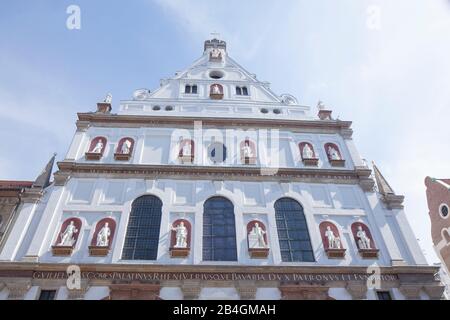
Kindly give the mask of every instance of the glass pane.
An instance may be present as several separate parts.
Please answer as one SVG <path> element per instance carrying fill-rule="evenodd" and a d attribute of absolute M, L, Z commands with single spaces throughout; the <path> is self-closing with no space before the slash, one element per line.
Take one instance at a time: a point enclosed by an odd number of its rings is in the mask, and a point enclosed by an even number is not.
<path fill-rule="evenodd" d="M 282 261 L 314 261 L 314 255 L 313 253 L 306 221 L 302 206 L 295 200 L 288 198 L 281 198 L 275 204 L 275 214 L 278 234 L 281 253 Z"/>
<path fill-rule="evenodd" d="M 162 204 L 160 199 L 154 196 L 144 196 L 137 199 L 133 202 L 127 229 L 122 256 L 123 259 L 138 260 L 156 260 L 157 256 L 161 218 L 162 210 L 161 212 Z"/>
<path fill-rule="evenodd" d="M 221 197 L 213 197 L 205 202 L 204 207 L 203 230 L 203 260 L 208 261 L 236 261 L 237 259 L 235 222 L 234 217 L 234 207 L 230 201 Z"/>

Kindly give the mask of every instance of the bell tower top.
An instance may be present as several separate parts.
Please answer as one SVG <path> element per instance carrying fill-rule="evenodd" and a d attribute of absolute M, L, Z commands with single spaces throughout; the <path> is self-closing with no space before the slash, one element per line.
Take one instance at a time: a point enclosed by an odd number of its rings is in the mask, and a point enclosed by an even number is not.
<path fill-rule="evenodd" d="M 216 39 L 218 38 L 214 38 L 210 40 L 206 40 L 204 44 L 204 51 L 206 51 L 208 49 L 222 49 L 226 51 L 226 42 L 222 40 Z"/>

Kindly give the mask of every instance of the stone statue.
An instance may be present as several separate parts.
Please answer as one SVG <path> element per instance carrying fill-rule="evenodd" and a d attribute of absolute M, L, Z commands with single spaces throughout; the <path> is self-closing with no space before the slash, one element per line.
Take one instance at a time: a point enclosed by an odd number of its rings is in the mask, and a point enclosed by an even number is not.
<path fill-rule="evenodd" d="M 102 153 L 103 148 L 104 146 L 102 140 L 99 140 L 92 151 L 90 152 L 95 153 Z"/>
<path fill-rule="evenodd" d="M 111 232 L 110 227 L 109 229 L 109 224 L 107 221 L 104 226 L 102 228 L 98 233 L 97 236 L 97 240 L 96 245 L 99 247 L 108 247 L 109 245 L 109 239 Z"/>
<path fill-rule="evenodd" d="M 248 141 L 246 141 L 244 146 L 242 148 L 243 156 L 246 158 L 253 158 L 253 152 L 251 147 L 250 146 Z"/>
<path fill-rule="evenodd" d="M 314 154 L 312 148 L 308 145 L 310 144 L 305 144 L 302 151 L 302 158 L 305 159 L 312 159 L 314 158 Z"/>
<path fill-rule="evenodd" d="M 328 248 L 331 249 L 341 249 L 341 242 L 340 237 L 336 237 L 331 229 L 331 227 L 329 226 L 327 226 L 327 230 L 325 232 L 325 236 L 327 237 L 328 243 Z"/>
<path fill-rule="evenodd" d="M 185 143 L 182 148 L 182 156 L 186 156 L 188 157 L 192 155 L 191 148 L 191 143 L 189 142 L 185 142 Z"/>
<path fill-rule="evenodd" d="M 221 92 L 220 87 L 216 84 L 217 85 L 213 85 L 212 89 L 212 93 L 215 94 L 221 94 Z"/>
<path fill-rule="evenodd" d="M 334 147 L 330 146 L 328 148 L 328 154 L 331 160 L 341 160 L 341 158 L 338 152 Z"/>
<path fill-rule="evenodd" d="M 58 246 L 65 246 L 69 247 L 73 246 L 75 242 L 74 236 L 77 232 L 78 234 L 78 230 L 74 224 L 74 221 L 71 221 L 69 225 L 66 227 L 65 231 L 60 234 L 60 239 L 61 237 L 60 244 L 59 242 Z"/>
<path fill-rule="evenodd" d="M 111 104 L 112 102 L 112 94 L 110 93 L 108 93 L 104 100 L 104 104 L 105 103 Z"/>
<path fill-rule="evenodd" d="M 215 48 L 211 51 L 211 58 L 218 59 L 222 58 L 221 57 L 221 53 L 219 49 Z"/>
<path fill-rule="evenodd" d="M 176 232 L 176 243 L 174 247 L 177 248 L 187 248 L 187 244 L 188 230 L 185 226 L 183 220 L 179 225 L 175 227 L 171 226 L 171 230 Z"/>
<path fill-rule="evenodd" d="M 363 230 L 362 226 L 358 226 L 358 230 L 356 234 L 356 235 L 358 239 L 358 245 L 360 249 L 371 249 L 371 242 L 370 238 L 365 234 L 367 233 Z"/>
<path fill-rule="evenodd" d="M 129 154 L 131 150 L 132 142 L 130 140 L 126 139 L 122 144 L 121 151 L 122 154 Z"/>
<path fill-rule="evenodd" d="M 266 233 L 259 225 L 260 224 L 256 222 L 248 235 L 249 244 L 249 248 L 267 248 L 267 245 L 265 241 L 264 236 Z"/>

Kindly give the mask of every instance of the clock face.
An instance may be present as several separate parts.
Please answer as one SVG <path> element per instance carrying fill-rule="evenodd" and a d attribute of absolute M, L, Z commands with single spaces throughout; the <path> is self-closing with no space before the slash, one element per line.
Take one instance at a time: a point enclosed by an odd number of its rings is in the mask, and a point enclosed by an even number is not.
<path fill-rule="evenodd" d="M 214 163 L 221 163 L 225 161 L 226 157 L 226 147 L 221 143 L 216 142 L 216 143 L 211 144 L 208 149 L 208 153 L 210 160 Z"/>
<path fill-rule="evenodd" d="M 150 91 L 147 89 L 139 89 L 135 91 L 133 95 L 136 100 L 143 100 L 147 99 Z"/>

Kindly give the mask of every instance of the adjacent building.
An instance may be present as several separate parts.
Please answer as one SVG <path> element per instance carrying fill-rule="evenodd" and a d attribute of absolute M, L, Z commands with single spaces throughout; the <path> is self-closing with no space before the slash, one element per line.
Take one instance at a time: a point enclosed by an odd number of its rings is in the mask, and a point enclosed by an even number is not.
<path fill-rule="evenodd" d="M 59 163 L 53 181 L 44 191 L 20 205 L 15 223 L 0 253 L 0 298 L 7 299 L 440 299 L 445 288 L 435 276 L 440 268 L 428 265 L 407 220 L 402 203 L 404 198 L 394 192 L 376 166 L 371 169 L 362 159 L 352 139 L 351 121 L 334 120 L 330 109 L 319 102 L 317 109 L 302 105 L 292 94 L 275 94 L 267 82 L 260 81 L 228 55 L 225 41 L 213 39 L 205 42 L 202 56 L 183 71 L 168 79 L 163 79 L 157 90 L 139 89 L 134 92 L 132 99 L 121 101 L 117 112 L 113 112 L 111 95 L 97 105 L 96 112 L 79 112 L 74 136 L 67 153 Z"/>
<path fill-rule="evenodd" d="M 450 221 L 449 217 L 450 205 L 450 179 L 439 179 L 428 177 L 426 177 L 425 182 L 427 199 L 431 224 L 431 234 L 435 250 L 443 265 L 442 267 L 446 268 L 446 272 L 448 275 L 450 268 Z"/>

